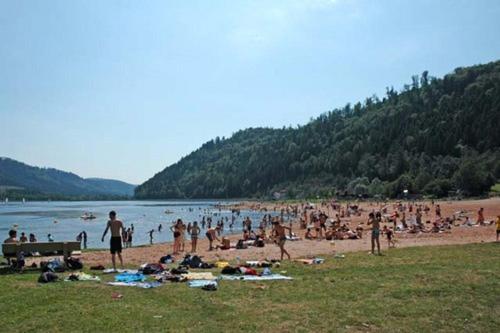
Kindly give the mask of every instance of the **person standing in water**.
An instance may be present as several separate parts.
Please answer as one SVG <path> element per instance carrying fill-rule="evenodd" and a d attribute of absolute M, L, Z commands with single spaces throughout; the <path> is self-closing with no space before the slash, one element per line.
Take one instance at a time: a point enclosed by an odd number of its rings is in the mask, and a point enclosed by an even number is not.
<path fill-rule="evenodd" d="M 378 255 L 381 255 L 380 248 L 380 239 L 379 241 L 380 233 L 380 223 L 378 219 L 376 219 L 373 213 L 369 213 L 369 218 L 367 223 L 368 225 L 372 225 L 371 244 L 371 254 L 374 254 L 375 244 L 376 242 L 377 247 Z"/>
<path fill-rule="evenodd" d="M 155 231 L 156 230 L 152 229 L 147 233 L 149 234 L 150 242 L 151 246 L 153 243 L 153 235 Z"/>
<path fill-rule="evenodd" d="M 109 214 L 109 219 L 105 230 L 102 236 L 102 242 L 104 242 L 104 239 L 109 229 L 111 230 L 110 246 L 110 250 L 113 268 L 116 272 L 116 262 L 115 255 L 117 254 L 120 261 L 121 268 L 123 268 L 123 261 L 121 253 L 122 251 L 122 240 L 121 235 L 124 228 L 122 221 L 116 219 L 116 212 L 112 210 Z"/>

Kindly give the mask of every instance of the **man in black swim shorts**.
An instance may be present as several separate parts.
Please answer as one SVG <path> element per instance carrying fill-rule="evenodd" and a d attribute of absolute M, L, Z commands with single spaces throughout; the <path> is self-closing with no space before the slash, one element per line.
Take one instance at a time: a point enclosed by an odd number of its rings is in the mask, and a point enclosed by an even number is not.
<path fill-rule="evenodd" d="M 112 260 L 113 268 L 116 271 L 115 253 L 116 255 L 117 253 L 120 261 L 121 268 L 123 268 L 123 261 L 121 253 L 122 251 L 122 240 L 121 236 L 124 229 L 122 221 L 116 219 L 116 212 L 112 210 L 109 214 L 110 221 L 109 219 L 107 225 L 102 237 L 102 242 L 104 242 L 104 239 L 109 229 L 111 229 L 110 247 L 110 251 Z"/>

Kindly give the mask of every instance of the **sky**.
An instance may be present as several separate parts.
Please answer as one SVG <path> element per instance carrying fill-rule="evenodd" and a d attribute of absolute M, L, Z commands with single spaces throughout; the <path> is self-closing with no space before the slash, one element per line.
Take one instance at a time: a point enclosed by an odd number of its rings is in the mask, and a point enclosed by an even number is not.
<path fill-rule="evenodd" d="M 310 119 L 335 108 L 360 101 L 374 94 L 383 97 L 386 87 L 392 86 L 398 90 L 411 81 L 411 76 L 428 70 L 432 76 L 440 77 L 458 67 L 500 60 L 500 0 L 380 0 L 184 1 L 103 1 L 99 0 L 47 1 L 0 0 L 0 154 L 32 165 L 62 169 L 86 177 L 112 178 L 139 184 L 216 136 L 227 137 L 238 130 L 250 127 L 280 127 L 307 123 Z"/>

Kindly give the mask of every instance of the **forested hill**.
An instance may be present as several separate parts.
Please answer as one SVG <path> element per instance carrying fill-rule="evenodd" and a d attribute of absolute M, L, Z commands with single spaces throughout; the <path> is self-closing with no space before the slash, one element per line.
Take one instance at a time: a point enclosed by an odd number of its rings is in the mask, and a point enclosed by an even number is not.
<path fill-rule="evenodd" d="M 67 198 L 83 198 L 88 199 L 93 198 L 100 199 L 118 197 L 132 197 L 133 195 L 135 186 L 127 183 L 115 180 L 92 178 L 84 179 L 72 173 L 50 168 L 41 168 L 28 165 L 9 158 L 0 157 L 0 198 L 9 197 L 13 199 L 25 197 L 31 199 L 52 198 L 56 199 Z"/>
<path fill-rule="evenodd" d="M 443 196 L 458 190 L 464 194 L 475 195 L 484 193 L 500 176 L 500 61 L 487 64 L 458 69 L 441 79 L 432 77 L 426 72 L 412 78 L 412 82 L 400 91 L 389 89 L 383 98 L 371 97 L 360 103 L 325 113 L 303 126 L 283 129 L 251 128 L 237 132 L 230 138 L 217 138 L 204 144 L 198 149 L 136 188 L 136 198 L 212 198 L 267 197 L 278 191 L 290 198 L 298 197 L 327 196 L 337 193 L 361 195 L 398 197 L 407 189 L 409 193 Z"/>

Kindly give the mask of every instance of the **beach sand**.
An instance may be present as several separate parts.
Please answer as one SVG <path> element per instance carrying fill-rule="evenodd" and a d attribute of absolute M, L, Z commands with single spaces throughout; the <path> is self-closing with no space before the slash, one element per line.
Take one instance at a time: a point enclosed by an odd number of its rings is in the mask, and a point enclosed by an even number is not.
<path fill-rule="evenodd" d="M 410 234 L 406 233 L 396 233 L 397 247 L 460 244 L 486 242 L 495 241 L 495 225 L 476 227 L 453 227 L 450 232 Z M 371 246 L 369 232 L 365 226 L 365 230 L 363 234 L 363 239 L 353 240 L 335 240 L 334 245 L 329 241 L 306 240 L 294 241 L 287 241 L 285 247 L 293 258 L 306 257 L 332 253 L 344 253 L 356 251 L 369 251 Z M 198 250 L 196 254 L 202 257 L 204 261 L 213 261 L 219 259 L 232 261 L 238 257 L 243 260 L 279 259 L 280 253 L 279 248 L 273 244 L 266 244 L 264 248 L 251 247 L 241 250 L 236 249 L 207 251 L 208 247 L 208 240 L 201 238 L 198 242 Z M 442 201 L 436 201 L 436 204 L 440 204 L 443 217 L 451 216 L 458 211 L 467 211 L 470 218 L 476 220 L 477 212 L 480 207 L 484 207 L 484 214 L 486 221 L 495 220 L 500 213 L 500 197 L 482 200 Z M 131 266 L 156 262 L 163 256 L 172 252 L 172 243 L 162 243 L 149 246 L 136 247 L 123 250 L 124 265 Z M 96 250 L 82 253 L 81 258 L 85 265 L 90 266 L 100 264 L 110 267 L 110 256 L 108 250 Z M 377 207 L 372 203 L 357 203 L 364 211 L 361 216 L 357 216 L 345 220 L 353 227 L 366 222 L 368 212 Z M 284 204 L 267 202 L 259 205 L 269 210 L 281 210 Z M 391 250 L 387 248 L 386 237 L 380 236 L 382 251 L 389 256 Z M 431 211 L 427 217 L 424 213 L 423 221 L 434 219 L 434 208 L 429 204 Z M 303 237 L 305 230 L 300 230 L 298 224 L 294 224 L 293 232 Z M 256 202 L 244 202 L 238 207 L 243 208 L 255 207 Z M 241 235 L 233 235 L 229 237 L 233 246 Z M 186 239 L 185 250 L 191 250 L 190 240 Z M 328 211 L 330 217 L 334 216 L 332 211 Z M 181 259 L 182 255 L 178 255 L 175 259 Z"/>

